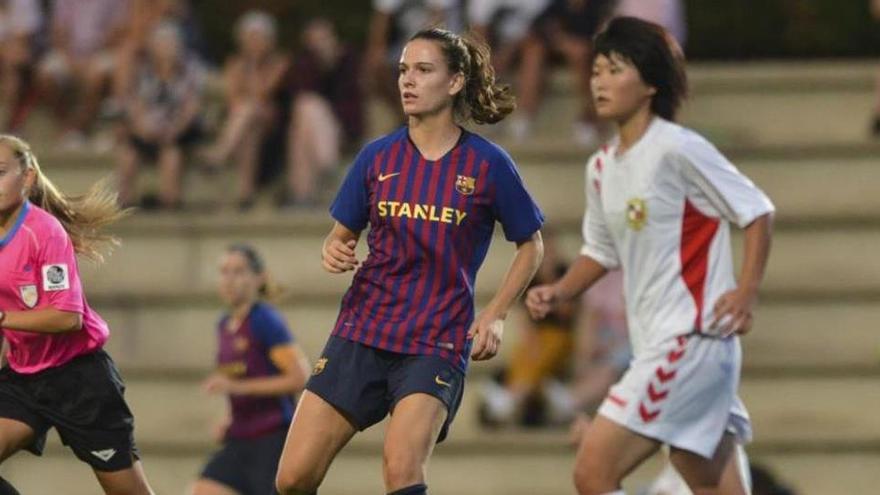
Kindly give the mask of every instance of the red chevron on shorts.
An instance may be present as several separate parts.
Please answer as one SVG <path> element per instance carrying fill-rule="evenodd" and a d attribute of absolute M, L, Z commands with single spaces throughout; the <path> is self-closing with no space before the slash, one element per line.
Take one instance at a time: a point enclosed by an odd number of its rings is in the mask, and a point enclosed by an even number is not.
<path fill-rule="evenodd" d="M 645 403 L 640 403 L 639 412 L 642 419 L 646 423 L 654 421 L 659 415 L 661 411 L 659 409 L 655 411 L 649 411 L 644 404 Z"/>

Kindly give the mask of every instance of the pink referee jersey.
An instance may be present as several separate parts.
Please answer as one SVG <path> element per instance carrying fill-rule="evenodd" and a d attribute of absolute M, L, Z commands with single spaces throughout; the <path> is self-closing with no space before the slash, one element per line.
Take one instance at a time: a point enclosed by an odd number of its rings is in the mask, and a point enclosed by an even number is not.
<path fill-rule="evenodd" d="M 52 308 L 82 314 L 83 324 L 80 331 L 51 334 L 17 331 L 2 327 L 3 336 L 9 343 L 8 363 L 17 373 L 30 374 L 62 365 L 76 357 L 100 349 L 109 337 L 108 325 L 89 307 L 82 290 L 73 244 L 58 220 L 46 211 L 26 202 L 13 226 L 0 241 L 0 273 L 4 273 L 0 281 L 0 311 L 21 311 Z"/>

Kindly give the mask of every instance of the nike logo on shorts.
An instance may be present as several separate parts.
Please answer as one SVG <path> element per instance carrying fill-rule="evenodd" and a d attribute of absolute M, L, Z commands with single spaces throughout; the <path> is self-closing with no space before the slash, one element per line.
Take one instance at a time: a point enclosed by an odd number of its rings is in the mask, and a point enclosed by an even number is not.
<path fill-rule="evenodd" d="M 451 383 L 445 381 L 441 379 L 439 375 L 435 375 L 435 383 L 442 386 L 447 387 L 451 387 Z"/>
<path fill-rule="evenodd" d="M 388 179 L 395 176 L 400 175 L 400 171 L 395 173 L 387 174 L 384 175 L 380 173 L 378 177 L 378 182 L 383 182 Z"/>

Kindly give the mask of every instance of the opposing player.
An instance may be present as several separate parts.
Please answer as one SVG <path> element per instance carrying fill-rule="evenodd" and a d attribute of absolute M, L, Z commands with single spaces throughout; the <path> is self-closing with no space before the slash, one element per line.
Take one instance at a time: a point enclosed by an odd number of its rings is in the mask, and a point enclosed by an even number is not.
<path fill-rule="evenodd" d="M 294 395 L 301 392 L 308 376 L 308 362 L 279 313 L 264 299 L 272 297 L 274 291 L 262 258 L 254 248 L 247 244 L 232 244 L 221 257 L 219 292 L 228 309 L 218 324 L 218 369 L 203 385 L 208 393 L 228 395 L 230 407 L 229 419 L 218 427 L 217 436 L 224 446 L 211 457 L 191 491 L 194 495 L 272 494 L 278 462 L 294 409 Z"/>
<path fill-rule="evenodd" d="M 9 348 L 7 356 L 8 366 L 0 370 L 0 462 L 23 449 L 41 456 L 48 430 L 53 427 L 78 458 L 91 466 L 103 490 L 109 494 L 152 494 L 144 474 L 133 438 L 133 416 L 124 399 L 124 384 L 112 360 L 102 348 L 109 335 L 108 326 L 89 306 L 84 295 L 77 264 L 77 253 L 100 259 L 100 243 L 113 239 L 102 234 L 99 229 L 125 215 L 117 206 L 116 196 L 98 187 L 82 198 L 72 199 L 61 193 L 44 174 L 28 144 L 11 135 L 0 135 L 0 263 L 3 275 L 0 279 L 0 328 Z M 6 482 L 0 489 L 1 495 L 18 493 Z"/>
<path fill-rule="evenodd" d="M 741 363 L 739 335 L 748 332 L 769 250 L 774 207 L 768 198 L 701 136 L 672 122 L 686 90 L 683 56 L 661 27 L 635 18 L 616 18 L 597 36 L 592 79 L 593 95 L 600 117 L 617 123 L 618 135 L 588 161 L 586 187 L 588 208 L 583 223 L 584 242 L 580 257 L 559 282 L 534 288 L 528 293 L 527 304 L 533 316 L 541 317 L 560 302 L 578 295 L 611 269 L 622 268 L 628 325 L 634 356 L 628 371 L 611 389 L 584 438 L 577 457 L 575 484 L 581 495 L 621 494 L 621 479 L 664 444 L 670 445 L 670 460 L 695 494 L 741 494 L 747 492 L 737 475 L 736 462 L 730 462 L 738 444 L 748 441 L 751 432 L 748 415 L 737 395 Z M 745 230 L 743 263 L 738 279 L 734 278 L 729 223 Z"/>
<path fill-rule="evenodd" d="M 385 435 L 383 473 L 387 492 L 397 495 L 427 494 L 425 471 L 432 448 L 445 437 L 460 402 L 468 359 L 485 360 L 497 354 L 507 310 L 529 282 L 542 258 L 543 245 L 539 230 L 544 217 L 525 188 L 510 157 L 497 146 L 459 126 L 458 122 L 496 123 L 513 110 L 514 102 L 506 87 L 496 85 L 486 46 L 442 29 L 430 29 L 417 33 L 406 45 L 399 63 L 399 88 L 408 125 L 366 146 L 356 159 L 330 209 L 336 223 L 324 243 L 322 260 L 325 270 L 338 274 L 358 269 L 342 302 L 338 320 L 297 409 L 279 468 L 278 489 L 283 494 L 314 494 L 334 457 L 357 431 L 367 428 L 392 413 Z M 496 220 L 502 224 L 506 239 L 517 244 L 516 256 L 496 294 L 475 319 L 474 314 L 474 286 L 476 274 L 486 255 Z M 355 254 L 355 245 L 369 223 L 369 254 L 361 265 Z"/>

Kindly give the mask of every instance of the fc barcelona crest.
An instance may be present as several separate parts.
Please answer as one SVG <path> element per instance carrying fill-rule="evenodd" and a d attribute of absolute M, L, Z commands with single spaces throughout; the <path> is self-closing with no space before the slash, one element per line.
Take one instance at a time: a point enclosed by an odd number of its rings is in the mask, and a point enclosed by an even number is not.
<path fill-rule="evenodd" d="M 35 307 L 38 301 L 38 295 L 37 286 L 33 284 L 29 285 L 25 285 L 19 286 L 20 294 L 22 301 L 27 308 L 31 309 Z"/>
<path fill-rule="evenodd" d="M 475 190 L 475 186 L 476 178 L 462 175 L 457 175 L 455 186 L 457 191 L 464 195 L 472 195 Z"/>

